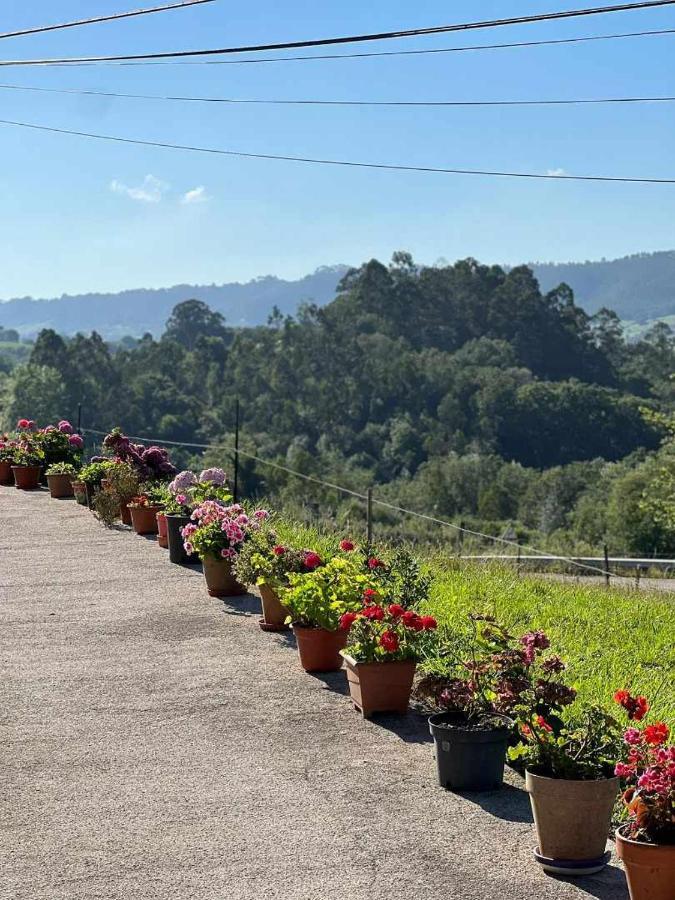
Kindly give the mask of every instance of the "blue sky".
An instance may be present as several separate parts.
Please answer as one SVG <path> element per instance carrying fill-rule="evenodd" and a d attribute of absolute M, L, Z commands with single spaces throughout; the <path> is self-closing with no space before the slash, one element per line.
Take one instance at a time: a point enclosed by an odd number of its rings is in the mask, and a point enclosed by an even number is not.
<path fill-rule="evenodd" d="M 206 156 L 100 142 L 0 126 L 0 298 L 244 280 L 267 273 L 296 278 L 324 264 L 357 263 L 374 256 L 387 260 L 395 249 L 409 249 L 421 263 L 472 256 L 487 262 L 593 259 L 675 247 L 675 186 L 529 182 L 427 174 L 380 172 Z M 675 177 L 675 105 L 501 109 L 372 109 L 196 105 L 0 91 L 0 118 L 130 137 L 251 151 L 421 165 L 662 177 Z M 233 65 L 1 69 L 1 83 L 131 92 L 266 98 L 311 98 L 452 100 L 675 94 L 674 35 L 554 47 L 377 59 Z M 298 0 L 236 4 L 221 0 L 197 8 L 51 34 L 2 41 L 0 58 L 127 53 L 306 38 L 542 12 L 585 4 L 550 0 L 405 3 L 401 0 L 327 4 Z M 437 47 L 675 27 L 675 7 L 539 25 L 369 45 L 374 49 Z M 62 0 L 58 4 L 4 0 L 2 31 L 154 4 L 140 0 Z"/>

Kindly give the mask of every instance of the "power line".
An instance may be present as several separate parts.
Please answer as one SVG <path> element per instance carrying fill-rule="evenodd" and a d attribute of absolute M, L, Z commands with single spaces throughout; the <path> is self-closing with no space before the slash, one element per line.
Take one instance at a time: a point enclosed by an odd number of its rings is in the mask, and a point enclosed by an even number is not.
<path fill-rule="evenodd" d="M 361 100 L 302 99 L 271 99 L 180 96 L 127 93 L 81 89 L 51 88 L 0 83 L 0 90 L 10 90 L 84 96 L 97 96 L 113 98 L 181 102 L 241 105 L 278 105 L 372 107 L 494 107 L 603 104 L 634 104 L 675 102 L 675 96 L 549 99 L 444 101 L 397 101 Z"/>
<path fill-rule="evenodd" d="M 675 184 L 675 178 L 633 177 L 595 175 L 575 175 L 563 173 L 539 173 L 453 168 L 353 161 L 247 152 L 127 138 L 53 127 L 29 123 L 0 119 L 0 125 L 29 129 L 49 133 L 63 134 L 119 143 L 240 158 L 281 161 L 320 165 L 388 171 L 415 172 L 431 174 L 443 174 L 540 180 L 621 183 L 660 184 Z"/>
<path fill-rule="evenodd" d="M 29 28 L 10 32 L 0 33 L 0 39 L 5 39 L 38 34 L 77 27 L 135 17 L 178 9 L 206 3 L 214 2 L 214 0 L 182 0 L 167 5 L 109 14 L 92 18 Z"/>
<path fill-rule="evenodd" d="M 261 57 L 233 60 L 199 59 L 181 62 L 173 60 L 157 61 L 141 61 L 117 62 L 103 57 L 93 61 L 63 60 L 18 60 L 0 61 L 0 66 L 19 66 L 24 65 L 59 66 L 69 64 L 76 66 L 112 65 L 120 67 L 129 66 L 150 66 L 239 65 L 299 61 L 308 61 L 362 59 L 386 57 L 412 56 L 461 52 L 534 47 L 571 44 L 653 36 L 675 35 L 675 29 L 655 29 L 650 30 L 556 39 L 434 48 L 367 52 L 343 54 L 303 55 L 276 57 Z"/>
<path fill-rule="evenodd" d="M 126 55 L 42 59 L 34 60 L 4 60 L 1 65 L 34 65 L 125 61 L 180 58 L 233 54 L 245 52 L 265 52 L 273 50 L 285 50 L 389 40 L 518 25 L 529 24 L 619 12 L 633 11 L 672 6 L 675 0 L 639 0 L 641 1 L 610 6 L 578 9 L 465 23 L 457 23 L 431 27 L 326 38 L 247 45 L 232 47 Z"/>
<path fill-rule="evenodd" d="M 604 575 L 608 574 L 605 569 L 579 562 L 571 557 L 560 556 L 505 538 L 487 534 L 473 529 L 389 503 L 372 496 L 372 502 L 384 508 L 424 520 L 466 534 L 486 540 L 528 551 L 533 554 L 569 564 L 576 567 Z M 219 450 L 237 453 L 259 463 L 309 482 L 335 490 L 364 501 L 368 499 L 368 495 L 350 489 L 300 472 L 289 467 L 279 464 L 233 446 L 184 442 L 179 442 L 144 436 L 126 435 L 131 440 L 190 449 Z M 84 432 L 104 437 L 108 432 L 85 427 Z M 631 580 L 630 578 L 619 574 L 612 576 Z"/>

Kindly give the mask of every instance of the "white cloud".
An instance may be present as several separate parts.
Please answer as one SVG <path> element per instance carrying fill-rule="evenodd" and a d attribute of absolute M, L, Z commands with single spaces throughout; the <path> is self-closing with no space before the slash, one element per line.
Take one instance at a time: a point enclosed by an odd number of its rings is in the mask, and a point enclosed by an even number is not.
<path fill-rule="evenodd" d="M 211 198 L 206 192 L 205 186 L 198 186 L 182 195 L 180 201 L 183 205 L 187 205 L 203 203 L 209 201 Z"/>
<path fill-rule="evenodd" d="M 551 169 L 547 170 L 546 174 L 550 176 L 561 176 L 567 174 L 565 169 L 561 168 Z"/>
<path fill-rule="evenodd" d="M 110 184 L 110 190 L 116 193 L 124 195 L 136 201 L 156 204 L 160 202 L 170 186 L 153 175 L 148 173 L 143 180 L 142 184 L 138 186 L 129 186 L 117 180 L 113 180 Z"/>

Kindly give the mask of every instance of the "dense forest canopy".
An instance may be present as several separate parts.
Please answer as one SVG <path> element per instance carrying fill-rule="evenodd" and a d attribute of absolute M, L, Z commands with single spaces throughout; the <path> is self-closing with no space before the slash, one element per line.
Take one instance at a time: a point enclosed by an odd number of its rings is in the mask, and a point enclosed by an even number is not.
<path fill-rule="evenodd" d="M 118 423 L 129 433 L 180 442 L 231 444 L 236 398 L 240 399 L 243 423 L 242 447 L 251 453 L 358 490 L 374 484 L 377 495 L 411 508 L 480 525 L 498 535 L 512 522 L 522 539 L 545 541 L 547 547 L 595 551 L 607 539 L 615 552 L 675 553 L 675 534 L 665 517 L 654 516 L 649 505 L 672 455 L 661 421 L 648 413 L 672 409 L 675 336 L 667 325 L 657 323 L 638 342 L 626 343 L 618 316 L 606 308 L 591 316 L 576 305 L 571 289 L 563 283 L 544 294 L 528 266 L 507 270 L 468 259 L 442 267 L 417 267 L 408 253 L 396 253 L 388 266 L 374 260 L 344 275 L 334 301 L 325 306 L 305 304 L 294 317 L 273 308 L 266 326 L 233 328 L 203 301 L 190 299 L 175 306 L 161 338 L 126 339 L 110 346 L 96 333 L 66 338 L 50 328 L 40 332 L 27 363 L 5 368 L 2 393 L 6 428 L 23 414 L 44 422 L 73 414 L 81 401 L 85 427 L 104 431 Z M 362 516 L 360 505 L 248 461 L 241 474 L 248 494 L 276 494 L 279 501 L 303 506 L 327 518 Z M 439 540 L 448 538 L 391 515 L 380 524 L 393 533 L 405 529 Z M 224 452 L 210 450 L 206 457 L 222 459 Z"/>

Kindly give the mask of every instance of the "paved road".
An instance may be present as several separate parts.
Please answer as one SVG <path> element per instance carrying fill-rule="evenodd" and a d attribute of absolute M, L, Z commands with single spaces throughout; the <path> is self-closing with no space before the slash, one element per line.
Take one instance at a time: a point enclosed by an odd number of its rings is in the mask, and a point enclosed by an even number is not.
<path fill-rule="evenodd" d="M 534 839 L 527 798 L 517 777 L 500 793 L 469 798 L 448 794 L 434 785 L 434 762 L 423 722 L 414 717 L 364 722 L 348 704 L 343 673 L 323 679 L 303 675 L 289 641 L 262 633 L 257 627 L 258 601 L 250 596 L 229 605 L 207 597 L 200 572 L 171 565 L 157 544 L 126 532 L 104 531 L 81 506 L 0 487 L 0 897 L 4 900 L 188 900 L 399 900 L 537 900 L 627 900 L 623 878 L 615 863 L 601 875 L 574 884 L 544 876 L 530 859 Z"/>

